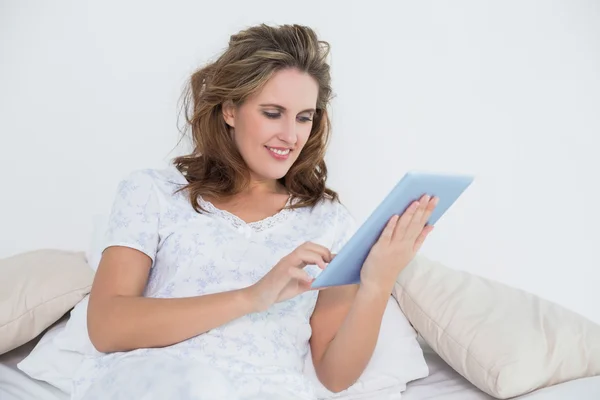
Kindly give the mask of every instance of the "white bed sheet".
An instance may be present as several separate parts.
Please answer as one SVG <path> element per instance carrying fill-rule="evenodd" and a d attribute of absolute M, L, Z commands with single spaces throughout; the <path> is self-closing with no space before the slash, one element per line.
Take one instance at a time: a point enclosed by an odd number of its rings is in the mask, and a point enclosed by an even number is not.
<path fill-rule="evenodd" d="M 36 342 L 33 341 L 6 354 L 0 355 L 0 400 L 66 400 L 70 397 L 65 393 L 50 385 L 44 382 L 32 379 L 17 368 L 17 364 L 31 352 Z"/>
<path fill-rule="evenodd" d="M 361 397 L 361 400 L 425 400 L 433 399 L 440 400 L 492 400 L 493 398 L 477 389 L 453 370 L 425 344 L 421 343 L 430 372 L 429 377 L 409 383 L 405 392 L 401 396 L 397 393 L 388 391 L 375 393 L 371 396 Z M 68 395 L 46 383 L 32 379 L 18 369 L 15 365 L 26 356 L 33 348 L 36 342 L 31 342 L 6 354 L 0 356 L 0 400 L 68 400 Z M 518 398 L 518 400 L 563 400 L 567 399 L 588 400 L 600 400 L 600 377 L 581 379 L 541 390 Z M 341 398 L 335 400 L 351 400 Z"/>

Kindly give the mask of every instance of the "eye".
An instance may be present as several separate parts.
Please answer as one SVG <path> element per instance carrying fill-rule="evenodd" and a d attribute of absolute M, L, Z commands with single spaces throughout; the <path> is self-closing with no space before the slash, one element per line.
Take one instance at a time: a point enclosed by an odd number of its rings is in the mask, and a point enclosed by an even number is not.
<path fill-rule="evenodd" d="M 272 119 L 276 119 L 280 117 L 282 115 L 278 112 L 271 112 L 263 111 L 263 113 L 267 118 Z"/>
<path fill-rule="evenodd" d="M 299 116 L 298 118 L 299 122 L 304 123 L 311 122 L 313 120 L 312 117 L 306 116 Z"/>

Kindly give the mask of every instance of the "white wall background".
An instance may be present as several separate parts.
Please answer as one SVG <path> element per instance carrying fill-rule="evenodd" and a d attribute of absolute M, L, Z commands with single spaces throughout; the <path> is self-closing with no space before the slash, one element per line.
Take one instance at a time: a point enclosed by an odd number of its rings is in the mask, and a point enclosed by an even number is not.
<path fill-rule="evenodd" d="M 329 155 L 330 183 L 361 222 L 408 169 L 475 173 L 477 181 L 442 220 L 423 252 L 452 266 L 502 281 L 558 302 L 600 323 L 600 213 L 598 208 L 600 163 L 600 1 L 460 1 L 448 2 L 412 1 L 310 1 L 167 1 L 0 1 L 0 258 L 42 246 L 86 250 L 93 227 L 92 216 L 107 212 L 118 180 L 132 169 L 162 166 L 177 153 L 177 101 L 189 72 L 224 48 L 231 33 L 254 23 L 300 23 L 313 26 L 332 46 L 332 65 L 336 95 L 333 112 L 334 138 Z"/>

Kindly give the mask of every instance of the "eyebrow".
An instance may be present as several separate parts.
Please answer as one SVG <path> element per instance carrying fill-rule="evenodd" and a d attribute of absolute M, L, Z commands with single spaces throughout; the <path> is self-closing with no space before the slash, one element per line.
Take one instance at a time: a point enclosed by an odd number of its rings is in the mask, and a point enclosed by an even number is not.
<path fill-rule="evenodd" d="M 279 109 L 281 111 L 286 111 L 286 108 L 280 105 L 272 103 L 267 103 L 269 104 L 260 104 L 261 107 L 271 107 Z M 311 109 L 306 109 L 300 112 L 301 113 L 309 112 L 316 113 L 316 110 L 313 108 L 309 108 Z"/>

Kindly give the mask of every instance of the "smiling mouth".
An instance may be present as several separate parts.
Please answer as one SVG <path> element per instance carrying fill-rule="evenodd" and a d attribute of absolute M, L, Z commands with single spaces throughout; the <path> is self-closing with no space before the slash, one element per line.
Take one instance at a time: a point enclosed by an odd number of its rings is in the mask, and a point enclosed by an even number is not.
<path fill-rule="evenodd" d="M 265 147 L 271 152 L 280 156 L 287 156 L 290 152 L 292 150 L 288 149 L 279 149 L 266 146 Z"/>

